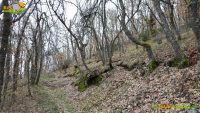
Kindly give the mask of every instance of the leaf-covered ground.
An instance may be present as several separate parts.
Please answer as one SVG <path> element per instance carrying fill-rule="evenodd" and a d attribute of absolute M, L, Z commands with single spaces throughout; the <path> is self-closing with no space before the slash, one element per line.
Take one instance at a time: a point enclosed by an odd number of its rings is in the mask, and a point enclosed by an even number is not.
<path fill-rule="evenodd" d="M 161 112 L 159 111 L 168 112 L 187 112 L 183 109 L 173 109 L 163 110 L 155 109 L 151 108 L 152 105 L 157 104 L 162 104 L 166 103 L 171 104 L 194 104 L 198 105 L 200 102 L 200 90 L 195 87 L 197 87 L 195 83 L 196 78 L 195 77 L 196 71 L 194 67 L 192 67 L 180 70 L 167 67 L 161 66 L 153 72 L 149 77 L 142 77 L 138 74 L 140 74 L 139 70 L 127 71 L 119 67 L 118 67 L 107 74 L 113 74 L 105 79 L 99 87 L 95 86 L 88 88 L 85 92 L 81 93 L 76 90 L 71 85 L 72 78 L 65 78 L 61 80 L 60 79 L 50 82 L 44 82 L 43 86 L 44 85 L 48 87 L 53 92 L 58 89 L 64 91 L 62 92 L 66 97 L 66 101 L 67 99 L 72 106 L 73 104 L 73 112 L 78 113 L 140 113 Z M 66 82 L 69 84 L 61 85 Z M 200 109 L 196 109 L 199 113 Z M 63 105 L 63 109 L 65 108 Z"/>

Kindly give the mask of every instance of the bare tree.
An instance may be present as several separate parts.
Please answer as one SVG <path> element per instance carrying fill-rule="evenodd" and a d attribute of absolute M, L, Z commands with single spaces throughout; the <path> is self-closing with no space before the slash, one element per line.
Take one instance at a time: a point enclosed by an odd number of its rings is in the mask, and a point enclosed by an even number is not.
<path fill-rule="evenodd" d="M 55 4 L 50 1 L 49 4 L 51 7 L 51 8 L 60 21 L 65 27 L 70 34 L 74 39 L 78 49 L 80 51 L 81 59 L 85 68 L 86 68 L 86 70 L 90 72 L 90 70 L 86 64 L 85 61 L 85 57 L 84 48 L 88 45 L 83 43 L 83 39 L 84 35 L 83 35 L 81 36 L 80 32 L 82 32 L 84 34 L 84 31 L 79 31 L 78 29 L 79 34 L 78 32 L 78 35 L 74 35 L 76 34 L 71 30 L 72 29 L 68 27 L 63 18 L 59 15 L 54 7 Z M 58 8 L 60 6 L 61 2 L 58 3 L 60 4 L 56 7 Z M 79 28 L 82 30 L 84 30 L 84 28 Z"/>
<path fill-rule="evenodd" d="M 19 37 L 17 45 L 17 49 L 15 55 L 13 71 L 13 93 L 12 98 L 13 96 L 13 101 L 15 101 L 17 86 L 17 82 L 19 71 L 19 59 L 21 51 L 21 47 L 22 41 L 24 35 L 25 29 L 28 23 L 29 18 L 32 12 L 30 13 L 29 13 L 27 17 L 26 16 L 26 20 L 25 18 L 23 22 L 24 23 L 20 33 L 18 36 Z"/>
<path fill-rule="evenodd" d="M 160 0 L 152 0 L 153 4 L 158 15 L 161 22 L 161 24 L 160 22 L 161 26 L 163 29 L 166 35 L 167 41 L 171 43 L 169 44 L 171 44 L 174 51 L 175 57 L 178 59 L 183 59 L 184 57 L 184 55 L 177 41 L 176 42 L 176 37 L 174 33 L 170 28 L 170 26 L 167 22 L 167 20 L 162 10 L 161 11 Z"/>
<path fill-rule="evenodd" d="M 171 26 L 172 31 L 173 31 L 176 36 L 178 40 L 181 40 L 181 36 L 179 31 L 177 27 L 176 20 L 175 22 L 175 18 L 174 15 L 175 17 L 174 10 L 175 12 L 174 8 L 175 10 L 174 6 L 174 2 L 173 4 L 171 0 L 168 0 L 164 3 L 167 3 L 168 8 L 169 12 L 169 22 Z"/>
<path fill-rule="evenodd" d="M 4 69 L 6 57 L 8 46 L 9 36 L 11 32 L 10 30 L 11 28 L 12 22 L 12 18 L 10 13 L 4 13 L 3 16 L 3 31 L 1 43 L 0 52 L 0 104 L 1 102 L 1 94 L 4 81 Z M 7 6 L 9 5 L 8 0 L 3 0 L 3 7 L 4 5 Z"/>
<path fill-rule="evenodd" d="M 125 8 L 124 4 L 122 0 L 119 0 L 120 5 L 121 9 L 122 16 L 121 17 L 120 23 L 123 29 L 123 30 L 127 36 L 132 42 L 145 48 L 146 51 L 151 65 L 151 63 L 153 63 L 157 62 L 152 50 L 151 46 L 149 44 L 143 43 L 137 40 L 136 38 L 131 32 L 126 25 L 125 20 L 126 15 Z M 153 70 L 157 67 L 156 65 Z"/>

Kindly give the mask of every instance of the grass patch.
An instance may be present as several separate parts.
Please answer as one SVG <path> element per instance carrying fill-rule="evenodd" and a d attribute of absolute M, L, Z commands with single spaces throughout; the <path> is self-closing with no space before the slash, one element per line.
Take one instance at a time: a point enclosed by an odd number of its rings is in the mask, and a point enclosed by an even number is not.
<path fill-rule="evenodd" d="M 80 79 L 75 82 L 75 86 L 78 86 L 78 90 L 81 92 L 85 91 L 86 90 L 88 86 L 87 81 L 88 79 L 86 75 L 80 78 Z"/>
<path fill-rule="evenodd" d="M 62 106 L 63 110 L 63 111 L 72 113 L 76 113 L 75 109 L 74 109 L 73 105 L 70 101 L 70 100 L 67 99 L 65 93 L 62 89 L 57 89 L 53 91 L 51 92 L 53 93 L 51 93 L 54 98 L 54 99 L 59 106 Z"/>
<path fill-rule="evenodd" d="M 40 77 L 41 80 L 50 80 L 51 78 L 47 75 L 49 74 L 42 74 Z"/>
<path fill-rule="evenodd" d="M 38 86 L 38 87 L 33 88 L 36 90 L 37 90 L 37 101 L 39 105 L 45 112 L 46 113 L 59 113 L 59 108 L 56 104 L 53 97 L 52 96 L 48 94 L 49 93 L 44 90 L 46 89 L 42 89 L 44 88 Z"/>
<path fill-rule="evenodd" d="M 42 86 L 38 85 L 40 86 L 35 86 L 34 89 L 36 93 L 37 91 L 37 102 L 39 106 L 43 109 L 45 113 L 56 113 L 65 112 L 76 113 L 74 107 L 73 107 L 71 102 L 66 98 L 68 96 L 66 96 L 64 91 L 62 91 L 62 89 L 51 90 L 46 87 Z"/>

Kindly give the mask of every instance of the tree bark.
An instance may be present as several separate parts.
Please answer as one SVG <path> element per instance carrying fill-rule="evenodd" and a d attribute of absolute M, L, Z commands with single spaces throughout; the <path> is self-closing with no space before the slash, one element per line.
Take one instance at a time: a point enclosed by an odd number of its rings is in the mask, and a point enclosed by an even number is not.
<path fill-rule="evenodd" d="M 180 40 L 181 40 L 181 35 L 177 27 L 174 16 L 174 7 L 172 3 L 171 5 L 171 0 L 168 0 L 168 4 L 169 2 L 168 6 L 169 12 L 169 16 L 171 28 L 175 35 L 176 34 L 177 35 L 177 39 Z"/>
<path fill-rule="evenodd" d="M 108 57 L 109 66 L 112 70 L 113 68 L 112 61 L 111 46 L 108 41 L 108 36 L 106 35 L 107 31 L 107 24 L 106 9 L 106 0 L 103 0 L 102 7 L 103 7 L 102 16 L 103 14 L 102 18 L 103 30 L 103 38 L 105 38 L 105 42 L 106 52 L 105 50 L 106 54 L 105 53 L 106 56 L 106 60 Z"/>
<path fill-rule="evenodd" d="M 31 59 L 30 52 L 31 51 L 27 50 L 26 61 L 25 60 L 25 65 L 24 72 L 26 77 L 27 75 L 27 79 L 28 85 L 27 84 L 28 95 L 31 96 L 30 82 L 30 67 L 29 69 L 30 65 L 30 61 Z"/>
<path fill-rule="evenodd" d="M 164 33 L 165 31 L 167 41 L 171 43 L 169 44 L 171 44 L 174 51 L 175 56 L 177 59 L 181 59 L 184 58 L 184 55 L 182 51 L 181 50 L 180 46 L 176 40 L 176 36 L 175 35 L 170 28 L 167 22 L 167 20 L 162 10 L 161 9 L 160 4 L 160 0 L 152 0 L 154 6 L 156 10 L 156 12 L 157 12 L 160 19 L 161 23 L 160 22 L 162 29 L 163 27 Z"/>
<path fill-rule="evenodd" d="M 97 33 L 94 27 L 94 26 L 90 29 L 92 29 L 94 35 L 94 39 L 96 44 L 96 49 L 101 60 L 104 66 L 105 62 L 105 57 L 103 56 L 103 52 L 101 48 L 102 48 L 102 46 L 99 41 L 98 38 Z"/>
<path fill-rule="evenodd" d="M 155 60 L 155 59 L 151 46 L 147 44 L 139 42 L 131 33 L 131 31 L 129 31 L 125 23 L 125 13 L 126 15 L 125 11 L 125 7 L 122 0 L 119 0 L 120 5 L 122 9 L 122 14 L 120 23 L 126 35 L 132 42 L 145 48 L 146 51 L 149 59 L 149 61 Z"/>
<path fill-rule="evenodd" d="M 15 97 L 17 88 L 17 83 L 19 71 L 19 64 L 20 58 L 21 48 L 22 40 L 24 35 L 25 29 L 27 25 L 29 18 L 29 16 L 32 14 L 30 13 L 26 18 L 24 21 L 24 24 L 19 35 L 18 34 L 19 40 L 18 39 L 17 49 L 15 54 L 15 58 L 13 70 L 13 93 L 12 98 L 13 96 L 13 101 L 15 101 Z"/>
<path fill-rule="evenodd" d="M 200 53 L 200 17 L 199 13 L 200 9 L 200 2 L 197 0 L 190 0 L 188 8 L 189 18 L 190 27 L 191 27 L 196 37 L 198 45 L 198 50 Z"/>
<path fill-rule="evenodd" d="M 31 70 L 31 85 L 34 85 L 35 83 L 35 82 L 37 75 L 37 67 L 38 69 L 37 61 L 38 57 L 37 46 L 37 37 L 36 39 L 37 35 L 38 30 L 37 29 L 33 37 L 33 41 L 34 39 L 32 49 L 33 53 L 32 51 L 32 57 L 33 55 L 31 62 L 32 63 Z M 38 28 L 37 26 L 36 29 Z"/>
<path fill-rule="evenodd" d="M 43 41 L 43 37 L 42 32 L 43 34 L 42 30 L 43 32 L 44 20 L 42 23 L 42 27 L 40 27 L 39 36 L 39 40 L 37 48 L 38 50 L 39 56 L 38 60 L 39 64 L 39 68 L 37 70 L 37 75 L 35 84 L 38 85 L 40 78 L 41 73 L 43 68 L 43 56 L 44 58 L 43 51 L 43 46 L 44 48 Z"/>
<path fill-rule="evenodd" d="M 7 90 L 8 84 L 11 79 L 10 72 L 10 68 L 12 65 L 11 61 L 12 59 L 12 54 L 11 41 L 11 37 L 10 35 L 9 41 L 9 45 L 7 54 L 6 59 L 6 71 L 4 76 L 5 78 L 4 77 L 5 82 L 4 80 L 4 86 L 2 94 L 3 94 L 3 98 L 2 107 L 4 106 L 4 103 L 3 103 L 5 100 L 7 94 Z"/>
<path fill-rule="evenodd" d="M 0 54 L 0 104 L 1 102 L 1 96 L 2 96 L 1 94 L 4 81 L 4 69 L 6 56 L 7 52 L 8 44 L 9 36 L 11 31 L 10 30 L 12 23 L 12 18 L 10 13 L 4 13 L 3 18 L 3 31 L 1 43 Z M 3 5 L 8 6 L 9 4 L 8 5 L 8 0 L 3 0 Z"/>

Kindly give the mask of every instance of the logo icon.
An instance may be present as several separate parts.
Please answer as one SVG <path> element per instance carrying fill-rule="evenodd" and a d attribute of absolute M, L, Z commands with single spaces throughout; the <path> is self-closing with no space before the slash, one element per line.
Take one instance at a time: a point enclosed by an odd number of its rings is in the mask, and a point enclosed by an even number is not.
<path fill-rule="evenodd" d="M 2 12 L 6 13 L 19 14 L 26 10 L 25 5 L 25 3 L 24 2 L 20 2 L 16 1 L 18 2 L 13 2 L 13 4 L 9 6 L 5 6 L 3 7 L 3 11 Z"/>

